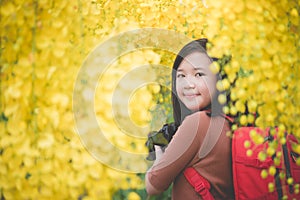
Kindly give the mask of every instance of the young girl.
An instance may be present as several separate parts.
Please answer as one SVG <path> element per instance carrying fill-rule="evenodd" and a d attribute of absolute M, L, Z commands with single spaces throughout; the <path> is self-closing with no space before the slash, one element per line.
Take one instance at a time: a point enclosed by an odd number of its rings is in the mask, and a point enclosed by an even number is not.
<path fill-rule="evenodd" d="M 222 106 L 217 102 L 218 92 L 216 88 L 216 83 L 219 79 L 218 74 L 213 74 L 209 67 L 212 63 L 212 58 L 210 58 L 206 52 L 206 39 L 201 39 L 188 43 L 178 54 L 173 65 L 172 80 L 172 94 L 173 112 L 175 123 L 178 127 L 176 132 L 164 153 L 159 146 L 155 146 L 156 159 L 153 165 L 146 174 L 146 190 L 149 195 L 153 195 L 161 193 L 165 190 L 173 183 L 172 194 L 172 199 L 185 200 L 192 200 L 206 198 L 196 192 L 183 173 L 186 168 L 192 167 L 204 178 L 210 183 L 210 187 L 209 191 L 214 199 L 234 199 L 231 166 L 231 145 L 230 138 L 226 136 L 226 132 L 230 130 L 229 124 L 222 114 Z"/>

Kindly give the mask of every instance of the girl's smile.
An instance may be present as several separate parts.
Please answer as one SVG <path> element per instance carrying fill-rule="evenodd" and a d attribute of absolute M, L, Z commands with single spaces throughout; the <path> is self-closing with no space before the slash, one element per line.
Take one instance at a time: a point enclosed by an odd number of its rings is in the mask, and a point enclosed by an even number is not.
<path fill-rule="evenodd" d="M 190 91 L 183 91 L 183 95 L 186 99 L 190 100 L 194 100 L 192 99 L 199 97 L 201 94 L 200 93 L 196 91 L 191 93 Z"/>

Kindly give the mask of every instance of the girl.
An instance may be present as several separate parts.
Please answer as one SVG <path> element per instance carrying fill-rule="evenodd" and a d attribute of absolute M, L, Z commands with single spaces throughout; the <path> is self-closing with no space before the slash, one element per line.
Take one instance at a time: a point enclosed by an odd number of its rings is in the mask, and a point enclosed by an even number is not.
<path fill-rule="evenodd" d="M 233 188 L 231 166 L 231 145 L 230 138 L 226 136 L 226 132 L 230 130 L 229 124 L 222 114 L 222 106 L 217 102 L 218 93 L 216 86 L 219 76 L 211 72 L 209 67 L 212 63 L 212 58 L 210 58 L 206 52 L 207 39 L 202 39 L 193 41 L 184 46 L 177 56 L 173 65 L 172 80 L 172 93 L 173 113 L 175 124 L 179 127 L 164 153 L 159 146 L 155 146 L 156 160 L 153 165 L 146 174 L 146 190 L 149 195 L 153 195 L 161 193 L 165 190 L 173 183 L 172 194 L 172 199 L 187 200 L 202 199 L 206 197 L 198 194 L 191 185 L 183 173 L 186 168 L 192 167 L 204 178 L 210 183 L 210 187 L 209 191 L 214 199 L 233 199 Z"/>

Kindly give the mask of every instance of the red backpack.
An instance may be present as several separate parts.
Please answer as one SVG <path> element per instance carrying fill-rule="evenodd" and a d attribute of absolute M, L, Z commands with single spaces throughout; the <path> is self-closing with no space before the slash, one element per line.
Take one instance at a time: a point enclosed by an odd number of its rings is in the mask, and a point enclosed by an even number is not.
<path fill-rule="evenodd" d="M 283 145 L 277 145 L 276 152 L 281 152 L 282 156 L 278 157 L 275 153 L 272 157 L 265 156 L 265 159 L 259 159 L 259 153 L 263 150 L 268 149 L 270 140 L 271 142 L 274 138 L 270 133 L 270 129 L 263 130 L 256 127 L 242 127 L 237 129 L 234 133 L 232 141 L 232 161 L 233 179 L 235 198 L 237 200 L 264 200 L 287 199 L 300 199 L 300 166 L 295 163 L 299 155 L 292 150 L 292 144 L 299 144 L 293 135 L 286 135 L 286 143 Z M 213 196 L 209 193 L 210 187 L 209 182 L 197 172 L 193 167 L 185 169 L 184 174 L 189 183 L 190 183 L 204 200 L 214 200 Z M 256 133 L 255 135 L 263 139 L 262 143 L 256 143 L 250 138 L 253 137 L 252 133 Z M 262 178 L 262 170 L 264 170 L 265 174 Z M 281 158 L 280 162 L 277 161 Z"/>

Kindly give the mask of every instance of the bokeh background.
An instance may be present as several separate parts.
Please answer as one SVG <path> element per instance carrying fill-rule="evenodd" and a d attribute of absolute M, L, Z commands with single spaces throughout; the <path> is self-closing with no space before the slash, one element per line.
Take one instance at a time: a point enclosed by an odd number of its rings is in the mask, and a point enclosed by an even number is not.
<path fill-rule="evenodd" d="M 79 0 L 75 1 L 39 0 L 0 0 L 0 30 L 1 34 L 0 47 L 0 182 L 0 199 L 146 199 L 142 174 L 126 173 L 112 168 L 96 160 L 84 147 L 76 130 L 72 102 L 74 86 L 78 72 L 88 54 L 99 44 L 119 33 L 145 27 L 174 30 L 192 39 L 204 37 L 209 39 L 208 51 L 211 56 L 222 58 L 230 56 L 232 60 L 221 68 L 228 76 L 219 85 L 219 89 L 231 89 L 230 102 L 224 110 L 226 114 L 236 115 L 236 124 L 232 129 L 251 123 L 261 127 L 278 126 L 280 130 L 278 142 L 285 143 L 284 131 L 300 138 L 300 43 L 299 0 L 215 0 L 162 0 L 145 1 L 135 0 Z M 158 64 L 171 67 L 175 55 L 158 49 L 148 49 L 133 52 L 115 61 L 111 70 L 107 71 L 100 87 L 95 91 L 95 112 L 105 125 L 104 129 L 110 136 L 110 141 L 120 148 L 138 152 L 148 152 L 144 145 L 147 133 L 143 132 L 145 139 L 136 139 L 123 134 L 114 123 L 111 113 L 111 95 L 118 80 L 139 65 Z M 148 126 L 150 130 L 162 123 L 172 121 L 169 90 L 156 84 L 137 88 L 130 101 L 123 108 L 130 111 L 132 121 L 141 126 Z M 300 145 L 294 145 L 293 149 L 300 154 Z M 268 155 L 269 150 L 262 153 L 261 159 Z M 145 164 L 135 160 L 137 166 Z M 166 112 L 156 112 L 158 107 Z M 83 95 L 89 96 L 88 91 L 83 91 Z M 168 85 L 168 77 L 164 77 Z M 224 101 L 224 97 L 220 97 L 220 101 Z M 300 166 L 300 158 L 296 161 Z M 105 144 L 101 144 L 105 151 Z"/>

